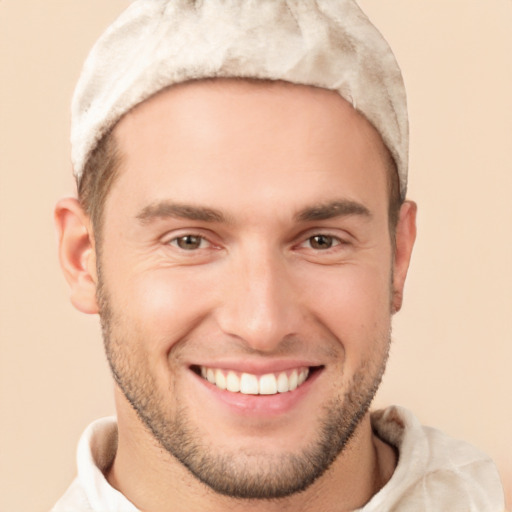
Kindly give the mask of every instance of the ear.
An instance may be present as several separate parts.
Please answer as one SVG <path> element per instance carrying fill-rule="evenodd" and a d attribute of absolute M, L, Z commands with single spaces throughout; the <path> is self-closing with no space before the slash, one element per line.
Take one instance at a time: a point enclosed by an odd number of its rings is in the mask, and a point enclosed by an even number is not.
<path fill-rule="evenodd" d="M 401 309 L 403 300 L 403 292 L 408 269 L 414 244 L 416 237 L 416 222 L 417 204 L 411 201 L 405 201 L 400 210 L 399 218 L 396 229 L 394 262 L 392 312 L 395 313 Z"/>
<path fill-rule="evenodd" d="M 92 228 L 92 224 L 80 205 L 77 199 L 71 198 L 65 198 L 58 202 L 55 209 L 55 219 L 59 240 L 59 257 L 62 270 L 71 290 L 71 301 L 75 308 L 82 312 L 90 314 L 98 313 L 98 308 L 96 298 L 97 279 L 96 264 L 96 253 Z"/>

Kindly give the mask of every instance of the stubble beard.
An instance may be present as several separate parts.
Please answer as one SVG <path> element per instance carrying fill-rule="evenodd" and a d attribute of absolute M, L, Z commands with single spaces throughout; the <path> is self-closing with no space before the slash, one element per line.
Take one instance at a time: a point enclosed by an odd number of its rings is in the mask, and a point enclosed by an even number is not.
<path fill-rule="evenodd" d="M 177 396 L 173 397 L 177 406 L 172 417 L 167 413 L 168 408 L 155 391 L 159 389 L 154 375 L 130 354 L 130 343 L 118 338 L 115 332 L 123 323 L 114 311 L 100 277 L 98 292 L 98 299 L 103 336 L 107 358 L 116 383 L 144 425 L 161 446 L 192 473 L 196 478 L 215 492 L 232 498 L 270 500 L 285 497 L 305 490 L 326 471 L 346 447 L 369 408 L 384 374 L 390 347 L 390 333 L 386 332 L 387 339 L 375 340 L 377 354 L 363 363 L 353 377 L 345 390 L 325 405 L 318 419 L 317 436 L 299 453 L 269 454 L 257 454 L 249 449 L 236 451 L 232 453 L 206 445 L 199 430 L 189 419 L 189 414 Z"/>

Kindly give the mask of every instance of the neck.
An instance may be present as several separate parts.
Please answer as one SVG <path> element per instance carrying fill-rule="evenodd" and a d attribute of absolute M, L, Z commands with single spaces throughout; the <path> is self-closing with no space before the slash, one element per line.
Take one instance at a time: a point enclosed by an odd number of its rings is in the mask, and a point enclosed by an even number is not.
<path fill-rule="evenodd" d="M 108 482 L 123 494 L 140 510 L 147 512 L 202 512 L 206 510 L 228 510 L 234 512 L 296 512 L 353 510 L 361 507 L 388 482 L 397 463 L 394 449 L 373 435 L 368 414 L 362 420 L 350 442 L 327 471 L 315 482 L 303 492 L 275 500 L 254 500 L 236 499 L 217 494 L 199 481 L 178 461 L 164 450 L 142 425 L 133 410 L 123 406 L 118 408 L 118 453 L 107 475 Z"/>

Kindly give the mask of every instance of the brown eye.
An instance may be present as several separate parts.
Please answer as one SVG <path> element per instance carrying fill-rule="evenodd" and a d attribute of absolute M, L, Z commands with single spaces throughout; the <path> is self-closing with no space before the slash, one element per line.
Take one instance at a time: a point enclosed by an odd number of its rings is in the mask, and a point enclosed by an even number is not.
<path fill-rule="evenodd" d="M 186 236 L 178 237 L 171 241 L 171 243 L 184 250 L 195 250 L 201 248 L 205 240 L 201 236 L 193 235 L 184 235 Z"/>
<path fill-rule="evenodd" d="M 316 235 L 309 238 L 310 247 L 317 250 L 324 250 L 332 248 L 335 245 L 336 241 L 333 236 L 323 235 Z"/>

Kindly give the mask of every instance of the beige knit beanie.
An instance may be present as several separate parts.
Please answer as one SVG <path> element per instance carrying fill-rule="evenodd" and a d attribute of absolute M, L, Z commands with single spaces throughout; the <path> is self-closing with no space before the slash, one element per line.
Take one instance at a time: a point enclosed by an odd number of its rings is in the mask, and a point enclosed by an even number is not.
<path fill-rule="evenodd" d="M 171 85 L 189 80 L 211 77 L 234 77 L 279 80 L 320 87 L 336 91 L 366 117 L 378 131 L 397 164 L 402 198 L 406 194 L 408 155 L 408 121 L 405 90 L 400 70 L 390 47 L 353 0 L 136 0 L 106 31 L 94 46 L 86 61 L 76 89 L 72 105 L 72 159 L 75 175 L 79 181 L 86 162 L 100 139 L 128 111 L 155 93 Z"/>

